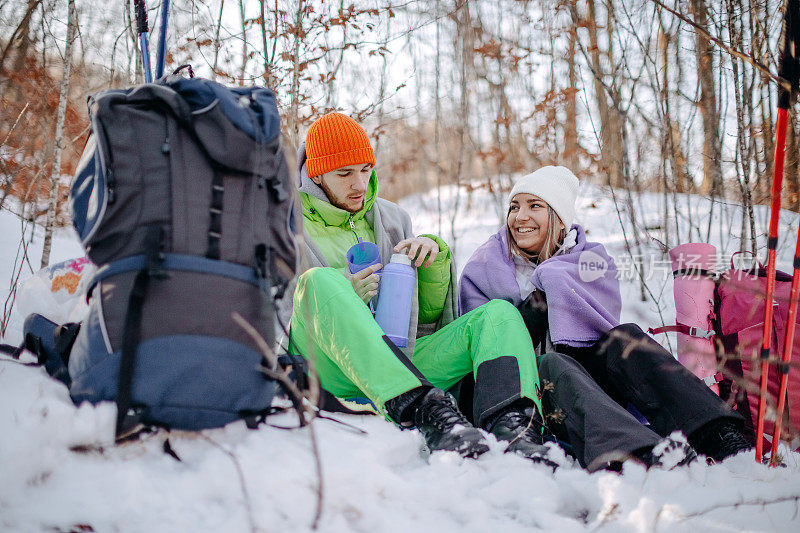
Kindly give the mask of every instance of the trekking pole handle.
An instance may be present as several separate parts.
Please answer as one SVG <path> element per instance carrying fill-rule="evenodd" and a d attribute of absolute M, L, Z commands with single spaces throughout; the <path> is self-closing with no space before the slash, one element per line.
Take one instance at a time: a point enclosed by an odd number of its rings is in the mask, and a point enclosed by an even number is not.
<path fill-rule="evenodd" d="M 149 32 L 148 23 L 145 0 L 134 0 L 135 13 L 137 24 L 137 33 L 140 35 Z"/>

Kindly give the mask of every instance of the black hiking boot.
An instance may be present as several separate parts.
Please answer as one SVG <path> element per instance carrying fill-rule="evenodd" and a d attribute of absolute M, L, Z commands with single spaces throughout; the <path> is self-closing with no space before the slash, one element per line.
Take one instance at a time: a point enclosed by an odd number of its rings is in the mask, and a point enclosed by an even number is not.
<path fill-rule="evenodd" d="M 424 436 L 428 450 L 432 451 L 455 451 L 465 457 L 475 457 L 489 450 L 482 433 L 471 425 L 460 411 L 451 395 L 439 389 L 428 386 L 421 386 L 406 392 L 385 402 L 385 406 L 389 416 L 402 426 L 415 425 Z"/>
<path fill-rule="evenodd" d="M 487 428 L 499 441 L 509 441 L 505 453 L 515 453 L 533 461 L 551 467 L 554 471 L 559 465 L 548 458 L 548 449 L 544 444 L 544 440 L 541 433 L 542 423 L 541 418 L 536 407 L 523 407 L 513 404 L 492 419 Z"/>
<path fill-rule="evenodd" d="M 724 418 L 720 418 L 707 423 L 689 436 L 689 441 L 699 454 L 704 455 L 718 462 L 742 452 L 751 450 L 753 447 L 744 436 L 735 421 Z"/>
<path fill-rule="evenodd" d="M 697 453 L 682 435 L 677 434 L 675 435 L 670 435 L 660 440 L 656 445 L 651 448 L 646 448 L 632 453 L 632 455 L 642 461 L 648 469 L 653 467 L 668 470 L 688 465 L 697 460 Z"/>
<path fill-rule="evenodd" d="M 459 410 L 453 396 L 437 388 L 422 389 L 424 395 L 411 401 L 408 406 L 413 407 L 411 421 L 424 436 L 429 451 L 453 451 L 458 453 L 463 457 L 475 458 L 490 450 L 481 431 L 474 427 Z M 391 416 L 391 408 L 397 406 L 395 400 L 402 400 L 404 394 L 386 403 Z M 390 402 L 395 402 L 390 408 Z"/>
<path fill-rule="evenodd" d="M 425 396 L 433 387 L 423 385 L 410 390 L 385 402 L 385 407 L 388 415 L 397 423 L 402 426 L 412 426 L 414 413 Z"/>

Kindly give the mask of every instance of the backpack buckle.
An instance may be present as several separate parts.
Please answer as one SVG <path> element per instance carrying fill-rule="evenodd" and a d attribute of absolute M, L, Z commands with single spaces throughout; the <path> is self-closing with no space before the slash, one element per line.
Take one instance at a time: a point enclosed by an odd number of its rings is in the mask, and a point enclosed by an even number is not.
<path fill-rule="evenodd" d="M 701 338 L 706 339 L 710 339 L 714 336 L 715 332 L 712 330 L 708 331 L 701 328 L 695 327 L 689 327 L 689 335 L 693 337 Z"/>

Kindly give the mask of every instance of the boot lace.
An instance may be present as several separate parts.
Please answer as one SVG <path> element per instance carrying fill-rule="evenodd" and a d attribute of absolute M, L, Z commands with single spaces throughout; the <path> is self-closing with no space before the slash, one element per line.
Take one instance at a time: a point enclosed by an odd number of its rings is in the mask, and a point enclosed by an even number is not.
<path fill-rule="evenodd" d="M 459 412 L 453 399 L 448 395 L 444 396 L 429 397 L 424 400 L 421 408 L 417 410 L 416 426 L 433 426 L 441 430 L 449 430 L 458 424 L 469 426 L 469 423 L 464 415 Z"/>
<path fill-rule="evenodd" d="M 543 444 L 543 438 L 541 432 L 543 426 L 537 416 L 533 415 L 529 415 L 522 411 L 518 410 L 510 410 L 502 415 L 495 424 L 502 424 L 516 433 L 516 437 L 510 442 L 512 443 L 518 440 L 526 440 L 538 444 Z"/>

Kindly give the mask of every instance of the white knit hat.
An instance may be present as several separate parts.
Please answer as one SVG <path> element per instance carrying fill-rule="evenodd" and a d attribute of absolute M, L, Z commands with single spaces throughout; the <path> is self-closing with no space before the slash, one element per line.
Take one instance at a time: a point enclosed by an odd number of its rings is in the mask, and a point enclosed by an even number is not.
<path fill-rule="evenodd" d="M 579 185 L 579 180 L 570 170 L 562 166 L 545 166 L 517 180 L 508 197 L 507 203 L 510 203 L 514 196 L 520 193 L 528 193 L 537 196 L 546 202 L 555 212 L 568 230 L 573 222 L 575 211 L 575 206 Z"/>

